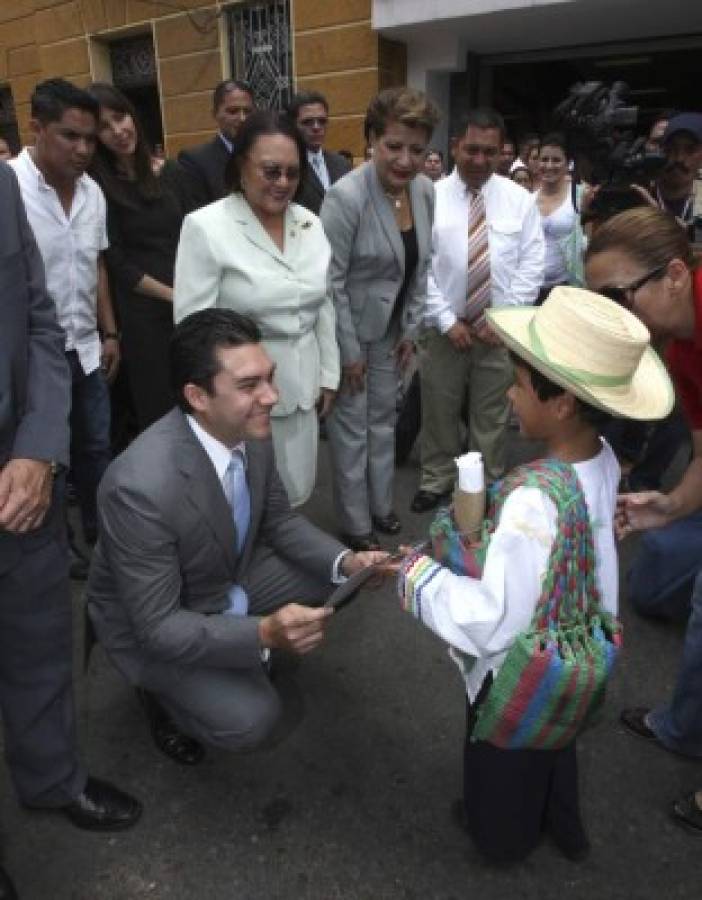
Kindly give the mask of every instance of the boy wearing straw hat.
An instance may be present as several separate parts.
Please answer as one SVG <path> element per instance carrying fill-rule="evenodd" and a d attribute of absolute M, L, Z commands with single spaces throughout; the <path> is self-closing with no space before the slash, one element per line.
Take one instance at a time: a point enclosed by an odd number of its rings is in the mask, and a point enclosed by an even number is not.
<path fill-rule="evenodd" d="M 580 613 L 579 601 L 587 594 L 592 605 L 582 609 L 597 616 L 586 623 L 611 621 L 617 610 L 618 574 L 613 522 L 620 471 L 613 453 L 598 431 L 608 415 L 647 420 L 662 418 L 673 408 L 673 389 L 664 367 L 649 343 L 649 332 L 635 316 L 608 299 L 579 288 L 556 287 L 541 307 L 513 307 L 488 310 L 489 323 L 512 353 L 516 377 L 508 393 L 525 437 L 545 442 L 547 459 L 523 468 L 525 478 L 508 476 L 498 505 L 493 506 L 492 530 L 478 577 L 454 573 L 431 556 L 414 550 L 405 557 L 399 569 L 398 587 L 404 606 L 450 644 L 461 663 L 467 691 L 467 734 L 464 757 L 464 796 L 453 809 L 483 855 L 492 862 L 515 862 L 528 856 L 546 830 L 566 857 L 580 861 L 590 849 L 579 812 L 575 738 L 579 725 L 561 733 L 562 740 L 542 743 L 484 737 L 485 714 L 494 697 L 503 665 L 508 669 L 511 650 L 533 632 L 539 610 L 570 590 L 576 600 L 568 613 Z M 539 683 L 540 699 L 548 706 L 549 680 Z M 548 471 L 549 490 L 537 476 Z M 560 572 L 569 573 L 567 578 L 557 583 Z M 541 732 L 553 727 L 548 718 Z M 609 665 L 599 673 L 605 680 Z"/>

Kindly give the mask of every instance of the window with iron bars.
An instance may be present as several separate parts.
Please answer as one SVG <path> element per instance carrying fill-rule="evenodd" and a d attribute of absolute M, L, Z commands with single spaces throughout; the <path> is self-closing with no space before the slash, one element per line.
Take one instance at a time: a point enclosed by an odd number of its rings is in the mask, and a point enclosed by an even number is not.
<path fill-rule="evenodd" d="M 284 109 L 289 101 L 292 93 L 292 44 L 289 0 L 269 0 L 269 2 L 253 2 L 238 4 L 227 11 L 229 43 L 232 77 L 245 80 L 252 86 L 257 107 L 263 109 Z"/>

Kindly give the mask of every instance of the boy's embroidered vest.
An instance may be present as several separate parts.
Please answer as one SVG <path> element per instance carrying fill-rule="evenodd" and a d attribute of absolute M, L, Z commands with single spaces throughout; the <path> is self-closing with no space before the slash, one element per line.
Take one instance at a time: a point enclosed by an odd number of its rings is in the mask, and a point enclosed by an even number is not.
<path fill-rule="evenodd" d="M 455 573 L 480 578 L 490 540 L 507 496 L 517 487 L 535 487 L 545 492 L 557 507 L 557 529 L 541 591 L 529 629 L 516 637 L 479 711 L 471 740 L 484 740 L 503 748 L 533 748 L 554 749 L 566 746 L 587 723 L 604 699 L 605 686 L 621 644 L 621 627 L 618 621 L 602 609 L 595 579 L 595 559 L 593 537 L 585 499 L 574 467 L 549 458 L 518 467 L 493 489 L 480 543 L 466 546 L 457 530 L 449 509 L 439 511 L 430 529 L 434 559 Z M 406 601 L 421 617 L 421 578 L 430 575 L 422 555 L 417 553 L 406 561 L 399 576 Z M 474 661 L 453 651 L 465 668 Z"/>

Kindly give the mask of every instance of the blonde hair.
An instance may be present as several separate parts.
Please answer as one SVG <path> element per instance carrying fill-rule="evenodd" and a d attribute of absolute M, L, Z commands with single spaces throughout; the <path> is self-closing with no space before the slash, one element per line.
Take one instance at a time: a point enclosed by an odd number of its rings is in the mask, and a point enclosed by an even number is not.
<path fill-rule="evenodd" d="M 657 268 L 666 266 L 674 259 L 680 259 L 692 270 L 698 263 L 684 229 L 673 216 L 656 207 L 650 206 L 640 206 L 615 215 L 599 227 L 589 243 L 585 256 L 585 263 L 599 253 L 611 250 L 618 250 L 627 254 L 643 267 Z"/>
<path fill-rule="evenodd" d="M 384 89 L 372 99 L 367 110 L 364 127 L 367 141 L 371 135 L 378 137 L 382 135 L 390 122 L 397 122 L 411 128 L 422 128 L 427 134 L 429 140 L 440 118 L 438 108 L 422 92 L 406 87 Z"/>

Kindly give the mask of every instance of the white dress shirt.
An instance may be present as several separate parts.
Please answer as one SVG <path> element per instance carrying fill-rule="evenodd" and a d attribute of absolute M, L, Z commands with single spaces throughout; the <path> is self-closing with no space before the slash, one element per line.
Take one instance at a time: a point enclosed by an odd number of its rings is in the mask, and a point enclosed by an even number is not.
<path fill-rule="evenodd" d="M 493 174 L 481 189 L 484 199 L 488 229 L 491 275 L 491 306 L 523 305 L 534 303 L 543 280 L 545 249 L 540 217 L 533 195 L 509 179 Z M 435 209 L 432 236 L 432 262 L 429 274 L 425 323 L 444 333 L 465 313 L 467 289 L 469 196 L 467 186 L 456 170 L 435 184 Z"/>
<path fill-rule="evenodd" d="M 440 568 L 422 590 L 420 613 L 422 621 L 449 644 L 476 660 L 465 676 L 467 694 L 473 702 L 488 672 L 497 673 L 517 635 L 529 628 L 539 597 L 552 545 L 556 535 L 557 515 L 556 507 L 547 495 L 538 488 L 519 487 L 510 494 L 503 505 L 498 525 L 489 544 L 481 579 L 455 575 L 445 568 Z M 594 539 L 596 580 L 603 609 L 616 615 L 618 604 L 618 567 L 613 521 L 620 471 L 614 452 L 603 440 L 601 452 L 591 459 L 574 465 L 585 497 Z"/>
<path fill-rule="evenodd" d="M 331 187 L 331 181 L 321 147 L 318 151 L 307 149 L 307 155 L 308 163 L 319 179 L 325 191 Z"/>
<path fill-rule="evenodd" d="M 191 414 L 185 416 L 195 436 L 207 454 L 214 467 L 224 494 L 224 477 L 234 450 L 240 450 L 246 466 L 246 450 L 244 441 L 230 449 L 206 431 L 202 427 Z M 334 560 L 330 581 L 334 584 L 341 584 L 347 579 L 340 571 L 341 562 L 344 556 L 351 551 L 345 549 Z M 241 608 L 241 594 L 246 600 L 246 607 L 248 607 L 248 598 L 244 590 L 236 584 L 237 592 L 236 602 L 230 591 L 230 598 L 234 606 Z"/>
<path fill-rule="evenodd" d="M 43 260 L 48 291 L 56 306 L 58 321 L 66 335 L 65 350 L 76 350 L 83 370 L 87 375 L 96 370 L 100 363 L 100 344 L 97 328 L 97 267 L 99 254 L 108 247 L 106 224 L 106 204 L 101 188 L 85 173 L 77 179 L 70 214 L 66 214 L 55 189 L 48 184 L 26 148 L 10 163 L 17 176 L 25 208 Z"/>

